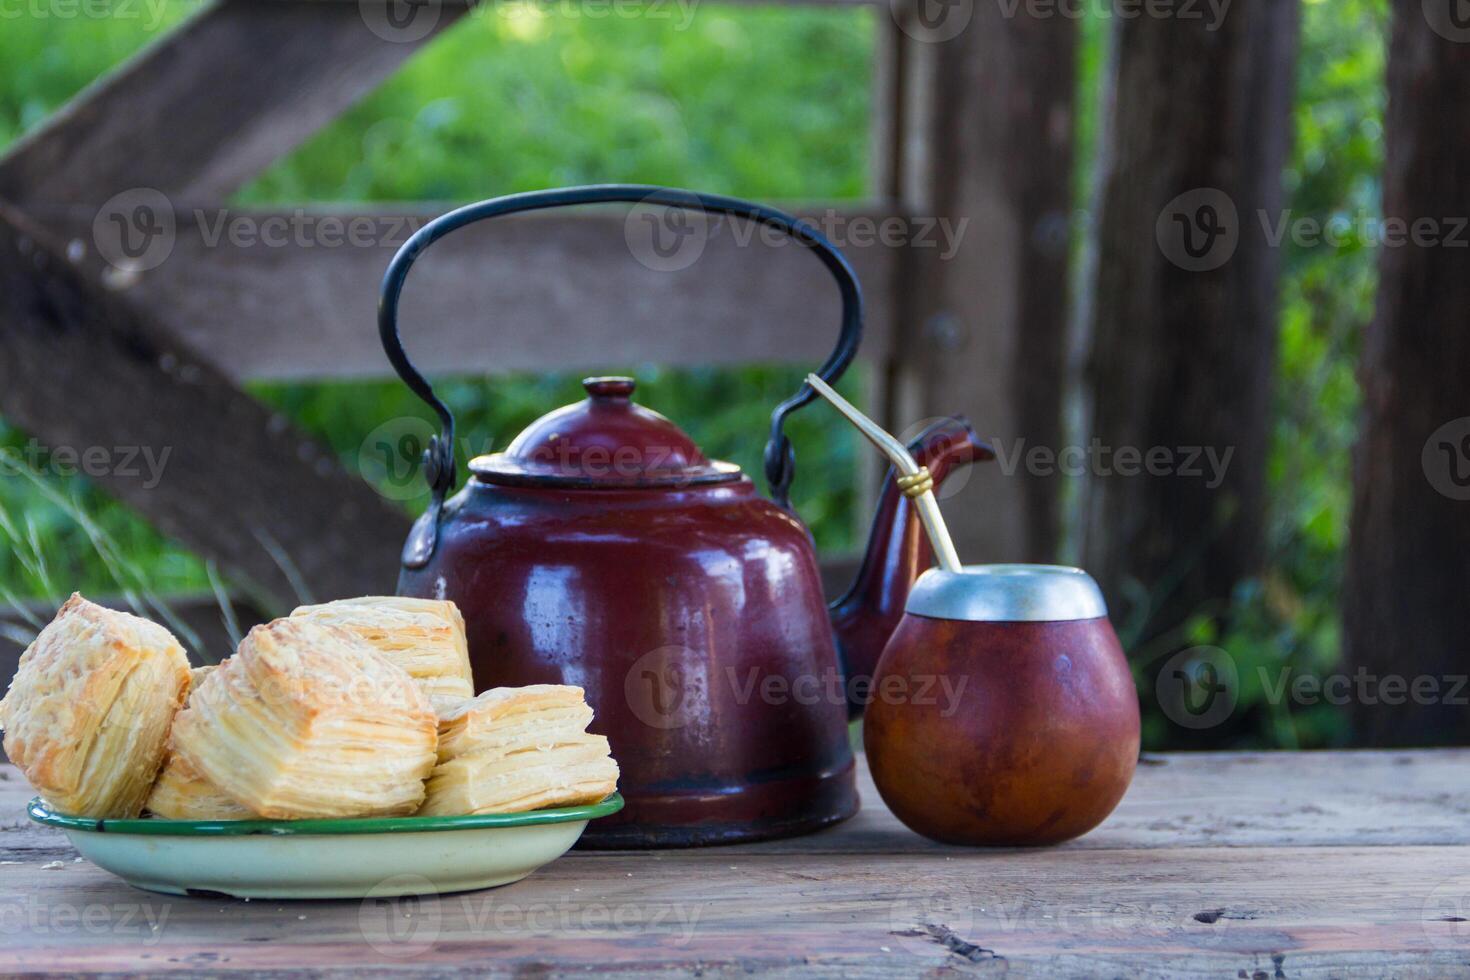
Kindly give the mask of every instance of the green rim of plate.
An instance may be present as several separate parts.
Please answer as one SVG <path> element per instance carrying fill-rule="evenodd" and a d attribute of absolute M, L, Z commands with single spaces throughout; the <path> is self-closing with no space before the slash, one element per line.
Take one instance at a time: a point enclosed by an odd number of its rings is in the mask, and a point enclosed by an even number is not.
<path fill-rule="evenodd" d="M 40 824 L 69 831 L 162 836 L 205 837 L 252 835 L 340 835 L 425 832 L 532 826 L 596 819 L 616 813 L 625 806 L 621 794 L 615 793 L 596 804 L 504 814 L 284 820 L 172 820 L 157 818 L 95 819 L 59 814 L 38 796 L 28 806 L 29 818 Z"/>

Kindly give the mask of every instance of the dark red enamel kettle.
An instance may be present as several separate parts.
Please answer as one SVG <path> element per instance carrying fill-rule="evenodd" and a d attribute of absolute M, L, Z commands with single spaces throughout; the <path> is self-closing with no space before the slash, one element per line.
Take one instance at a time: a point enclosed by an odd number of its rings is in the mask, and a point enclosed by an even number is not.
<path fill-rule="evenodd" d="M 776 210 L 732 198 L 642 186 L 606 185 L 517 194 L 460 208 L 422 227 L 394 257 L 383 282 L 378 324 L 385 351 L 401 378 L 437 412 L 443 428 L 424 456 L 432 500 L 403 549 L 400 594 L 455 600 L 465 617 L 476 687 L 560 682 L 582 686 L 621 769 L 626 809 L 589 827 L 583 847 L 681 846 L 770 838 L 807 832 L 849 817 L 858 808 L 846 722 L 887 639 L 901 617 L 911 582 L 932 560 L 909 501 L 887 480 L 860 575 L 847 596 L 826 610 L 812 539 L 787 502 L 796 458 L 783 429 L 786 418 L 816 397 L 807 385 L 775 409 L 764 457 L 770 501 L 732 464 L 708 459 L 676 424 L 635 402 L 630 378 L 590 378 L 585 399 L 532 422 L 504 451 L 473 459 L 469 484 L 454 495 L 454 418 L 404 353 L 396 328 L 399 298 L 410 267 L 427 246 L 460 227 L 491 217 L 563 206 L 621 202 L 734 216 L 778 229 L 812 252 L 837 279 L 843 306 L 840 339 L 819 375 L 834 383 L 853 360 L 862 334 L 861 290 L 847 259 L 810 225 Z M 990 454 L 963 419 L 948 419 L 926 430 L 914 450 L 938 482 L 955 466 Z"/>

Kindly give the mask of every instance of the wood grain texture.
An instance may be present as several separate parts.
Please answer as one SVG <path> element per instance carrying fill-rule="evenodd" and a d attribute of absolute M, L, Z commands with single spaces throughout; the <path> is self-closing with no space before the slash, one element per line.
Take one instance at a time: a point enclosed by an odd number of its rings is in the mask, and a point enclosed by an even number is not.
<path fill-rule="evenodd" d="M 400 66 L 413 52 L 464 13 L 464 7 L 452 4 L 439 11 L 435 28 L 419 40 L 388 40 L 372 31 L 356 2 L 262 2 L 258 0 L 220 0 L 87 89 L 14 147 L 0 166 L 0 196 L 28 206 L 75 203 L 100 204 L 121 191 L 144 187 L 183 197 L 221 198 L 325 125 Z"/>
<path fill-rule="evenodd" d="M 1105 106 L 1096 237 L 1097 269 L 1091 295 L 1087 373 L 1088 436 L 1107 451 L 1087 469 L 1082 510 L 1083 562 L 1103 587 L 1115 621 L 1137 623 L 1145 641 L 1176 628 L 1191 615 L 1221 616 L 1238 581 L 1259 571 L 1263 550 L 1281 249 L 1262 231 L 1262 215 L 1274 222 L 1283 204 L 1283 170 L 1289 155 L 1300 4 L 1291 0 L 1239 0 L 1216 23 L 1200 18 L 1146 16 L 1116 22 L 1116 81 L 1111 104 Z M 1173 728 L 1174 744 L 1201 748 L 1220 744 L 1220 733 Z M 1229 462 L 1214 469 L 1184 462 L 1185 446 L 1213 453 Z M 1168 452 L 1174 461 L 1144 470 L 1123 453 Z"/>
<path fill-rule="evenodd" d="M 688 267 L 663 271 L 639 263 L 625 233 L 629 211 L 584 208 L 543 215 L 518 216 L 471 226 L 440 242 L 417 263 L 405 288 L 400 318 L 406 349 L 425 373 L 758 363 L 792 363 L 817 367 L 836 343 L 841 311 L 835 284 L 817 260 L 794 242 L 767 238 L 752 226 L 722 221 L 712 224 L 707 243 Z M 446 203 L 356 210 L 317 209 L 275 212 L 197 207 L 180 200 L 172 202 L 175 236 L 166 259 L 149 271 L 118 276 L 91 244 L 94 211 L 43 207 L 36 217 L 85 245 L 88 265 L 235 379 L 298 379 L 391 376 L 376 330 L 376 306 L 381 279 L 396 249 L 418 228 L 454 206 Z M 902 217 L 880 207 L 797 208 L 838 241 L 863 281 L 868 314 L 862 354 L 882 356 L 891 320 L 888 286 L 896 249 L 868 236 Z"/>
<path fill-rule="evenodd" d="M 1060 529 L 1060 476 L 1029 473 L 1011 465 L 1015 446 L 1057 448 L 1061 441 L 1068 296 L 1068 250 L 1072 213 L 1071 176 L 1077 21 L 1024 3 L 897 4 L 908 40 L 898 58 L 911 104 L 895 107 L 894 114 L 906 128 L 902 180 L 906 206 L 912 213 L 936 216 L 956 231 L 954 249 L 912 248 L 907 255 L 899 320 L 905 331 L 895 337 L 894 415 L 909 426 L 918 418 L 962 413 L 1007 456 L 964 474 L 941 494 L 959 551 L 969 561 L 1055 561 Z"/>
<path fill-rule="evenodd" d="M 1470 794 L 1462 777 L 1470 750 L 1149 757 L 1117 813 L 1094 834 L 1061 848 L 979 851 L 929 844 L 902 829 L 876 798 L 863 769 L 864 811 L 845 825 L 802 840 L 702 850 L 641 853 L 575 852 L 524 881 L 498 890 L 394 902 L 241 902 L 175 898 L 136 891 L 74 856 L 63 835 L 26 824 L 20 810 L 30 793 L 14 769 L 0 768 L 0 919 L 9 970 L 54 973 L 263 971 L 265 975 L 335 974 L 742 975 L 865 977 L 933 971 L 1014 976 L 1444 977 L 1470 970 L 1470 929 L 1458 919 L 1470 905 Z"/>
<path fill-rule="evenodd" d="M 1470 46 L 1437 33 L 1428 16 L 1450 18 L 1449 8 L 1395 2 L 1388 72 L 1389 96 L 1385 134 L 1384 219 L 1399 226 L 1396 245 L 1380 247 L 1376 317 L 1365 334 L 1359 375 L 1364 394 L 1361 436 L 1355 451 L 1354 501 L 1343 603 L 1344 656 L 1351 669 L 1382 679 L 1399 677 L 1405 685 L 1432 682 L 1440 694 L 1426 698 L 1378 697 L 1356 699 L 1352 709 L 1357 737 L 1365 744 L 1411 745 L 1464 743 L 1470 736 L 1470 713 L 1462 687 L 1470 666 L 1464 638 L 1466 597 L 1470 591 L 1470 441 L 1470 332 L 1464 328 L 1470 281 L 1466 274 L 1466 217 L 1470 215 L 1470 131 L 1443 123 L 1443 106 L 1463 104 L 1470 95 Z M 1457 37 L 1449 20 L 1440 20 L 1439 30 Z"/>
<path fill-rule="evenodd" d="M 101 486 L 140 511 L 164 533 L 220 563 L 222 569 L 269 610 L 292 608 L 304 589 L 319 599 L 391 592 L 397 571 L 396 556 L 409 527 L 409 517 L 341 467 L 331 452 L 303 436 L 286 419 L 238 390 L 205 359 L 122 299 L 95 284 L 64 257 L 62 248 L 25 216 L 0 203 L 0 333 L 6 352 L 0 360 L 0 408 L 7 420 L 51 446 L 147 449 L 162 464 L 154 479 L 144 467 L 108 467 L 94 478 Z"/>

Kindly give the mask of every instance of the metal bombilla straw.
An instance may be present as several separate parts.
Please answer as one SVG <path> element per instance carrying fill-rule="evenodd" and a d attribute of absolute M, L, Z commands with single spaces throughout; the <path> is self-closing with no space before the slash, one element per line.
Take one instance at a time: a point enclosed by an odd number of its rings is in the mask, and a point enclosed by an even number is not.
<path fill-rule="evenodd" d="M 933 478 L 927 468 L 919 465 L 903 444 L 879 426 L 815 374 L 808 374 L 806 380 L 809 385 L 837 408 L 870 441 L 889 458 L 900 474 L 896 481 L 903 494 L 914 501 L 940 567 L 946 571 L 960 573 L 962 566 L 933 492 Z"/>

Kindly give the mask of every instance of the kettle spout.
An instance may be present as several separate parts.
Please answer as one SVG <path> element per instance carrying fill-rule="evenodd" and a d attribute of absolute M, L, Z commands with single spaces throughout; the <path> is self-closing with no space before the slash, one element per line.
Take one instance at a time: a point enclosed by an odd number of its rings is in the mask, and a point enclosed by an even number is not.
<path fill-rule="evenodd" d="M 867 699 L 867 690 L 883 648 L 902 617 L 909 592 L 915 578 L 934 563 L 934 556 L 913 503 L 899 491 L 892 468 L 886 474 L 863 561 L 851 588 L 829 608 L 849 698 L 850 716 L 859 715 Z M 938 420 L 923 431 L 908 447 L 918 463 L 929 470 L 937 488 L 956 467 L 975 461 L 994 459 L 994 450 L 978 437 L 968 420 L 958 416 Z"/>

